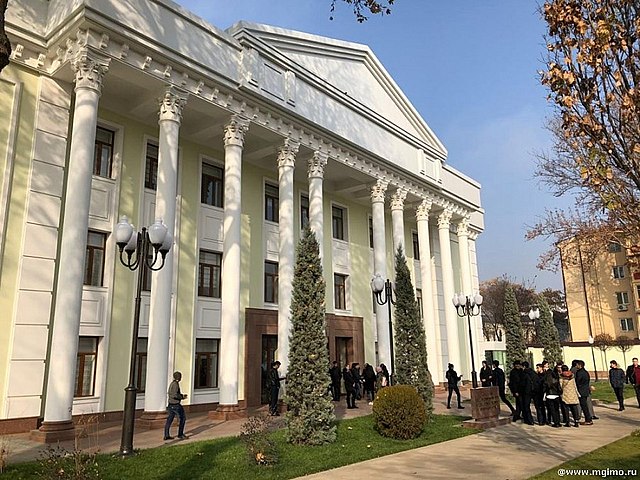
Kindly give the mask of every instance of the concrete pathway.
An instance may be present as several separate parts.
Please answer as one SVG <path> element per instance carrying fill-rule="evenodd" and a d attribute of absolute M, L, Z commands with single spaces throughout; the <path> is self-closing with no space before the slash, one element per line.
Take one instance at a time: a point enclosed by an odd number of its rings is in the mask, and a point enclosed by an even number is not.
<path fill-rule="evenodd" d="M 436 479 L 475 478 L 508 479 L 512 480 L 529 477 L 623 437 L 640 427 L 640 408 L 629 406 L 625 412 L 619 412 L 611 406 L 596 406 L 596 413 L 600 418 L 594 425 L 577 428 L 554 428 L 513 424 L 454 440 L 403 452 L 304 477 L 310 479 L 352 480 L 363 474 L 376 474 L 381 478 L 398 479 L 413 478 Z M 162 441 L 163 430 L 135 430 L 134 449 L 165 448 L 175 444 L 238 435 L 245 420 L 217 421 L 208 419 L 206 413 L 188 415 L 186 427 L 187 440 Z M 118 453 L 121 436 L 121 422 L 99 424 L 88 431 L 88 435 L 78 440 L 80 448 L 94 448 L 103 453 Z M 38 459 L 47 446 L 30 440 L 28 433 L 0 436 L 0 445 L 4 444 L 9 450 L 9 464 Z M 468 390 L 462 390 L 466 409 L 446 409 L 446 394 L 438 391 L 434 400 L 434 411 L 438 414 L 469 415 Z M 336 404 L 336 417 L 351 418 L 371 413 L 371 407 L 364 401 L 358 402 L 359 409 L 347 410 L 344 401 Z M 71 440 L 60 445 L 70 451 L 75 448 Z M 175 422 L 171 433 L 175 433 L 177 422 Z M 601 465 L 605 469 L 613 465 Z"/>

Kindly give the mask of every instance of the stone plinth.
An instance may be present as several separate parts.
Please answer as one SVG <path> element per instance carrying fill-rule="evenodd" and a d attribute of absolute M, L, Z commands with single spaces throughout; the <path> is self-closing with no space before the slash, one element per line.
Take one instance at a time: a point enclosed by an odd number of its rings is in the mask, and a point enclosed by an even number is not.
<path fill-rule="evenodd" d="M 167 411 L 162 411 L 158 412 L 144 412 L 136 421 L 136 427 L 142 429 L 148 430 L 159 429 L 164 428 L 168 415 Z"/>
<path fill-rule="evenodd" d="M 55 443 L 68 440 L 73 440 L 75 437 L 75 427 L 73 422 L 70 419 L 69 421 L 51 422 L 44 422 L 39 429 L 30 431 L 30 439 L 42 443 Z"/>
<path fill-rule="evenodd" d="M 500 400 L 497 386 L 492 387 L 482 387 L 470 389 L 471 397 L 471 401 L 472 415 L 474 419 L 463 422 L 463 426 L 469 428 L 485 429 L 507 424 L 511 422 L 511 417 L 499 418 L 500 410 Z"/>
<path fill-rule="evenodd" d="M 233 419 L 246 418 L 247 416 L 247 410 L 237 405 L 221 405 L 215 410 L 208 412 L 208 418 L 216 420 L 224 420 L 224 421 Z"/>

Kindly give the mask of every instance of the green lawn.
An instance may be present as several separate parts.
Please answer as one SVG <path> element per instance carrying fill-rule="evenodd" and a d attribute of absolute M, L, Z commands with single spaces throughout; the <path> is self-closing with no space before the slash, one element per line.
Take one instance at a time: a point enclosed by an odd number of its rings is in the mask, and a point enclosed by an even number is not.
<path fill-rule="evenodd" d="M 530 480 L 557 480 L 561 477 L 558 472 L 562 469 L 562 479 L 614 478 L 618 479 L 629 478 L 638 478 L 640 474 L 640 433 L 626 437 L 547 471 L 531 478 Z M 570 470 L 590 470 L 593 475 L 588 475 L 583 472 L 570 472 Z M 616 475 L 610 470 L 624 470 L 625 475 Z M 609 469 L 608 474 L 594 472 L 594 470 L 605 470 Z M 635 474 L 628 471 L 635 470 Z"/>
<path fill-rule="evenodd" d="M 288 479 L 402 451 L 461 437 L 475 433 L 474 429 L 462 428 L 461 421 L 469 417 L 436 415 L 419 438 L 407 441 L 399 441 L 381 437 L 373 428 L 373 419 L 371 415 L 338 422 L 338 441 L 329 445 L 314 447 L 295 446 L 285 443 L 283 430 L 273 433 L 279 448 L 279 463 L 274 466 L 261 466 L 249 465 L 245 448 L 236 436 L 173 446 L 166 446 L 142 451 L 134 458 L 122 459 L 102 454 L 98 458 L 102 480 L 134 479 L 139 480 L 220 479 L 229 480 Z M 5 475 L 12 480 L 38 478 L 38 464 L 34 462 L 28 464 L 10 465 Z"/>
<path fill-rule="evenodd" d="M 595 391 L 592 392 L 592 399 L 597 399 L 607 403 L 617 403 L 617 400 L 608 380 L 599 380 L 601 381 L 591 383 L 595 386 Z M 624 395 L 625 399 L 630 399 L 633 405 L 636 405 L 635 396 L 635 391 L 633 385 L 629 384 L 625 384 Z"/>

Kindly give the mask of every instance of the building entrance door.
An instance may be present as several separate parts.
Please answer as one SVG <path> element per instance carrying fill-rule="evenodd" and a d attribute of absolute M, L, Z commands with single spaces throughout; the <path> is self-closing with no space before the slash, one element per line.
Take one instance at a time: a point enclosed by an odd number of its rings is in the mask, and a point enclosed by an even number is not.
<path fill-rule="evenodd" d="M 335 348 L 336 356 L 335 360 L 338 361 L 338 364 L 341 369 L 348 363 L 350 364 L 354 361 L 353 348 L 353 337 L 335 337 Z"/>
<path fill-rule="evenodd" d="M 270 399 L 270 390 L 268 384 L 268 373 L 272 363 L 275 359 L 275 352 L 277 348 L 277 335 L 268 335 L 262 334 L 261 361 L 261 404 L 268 404 Z"/>

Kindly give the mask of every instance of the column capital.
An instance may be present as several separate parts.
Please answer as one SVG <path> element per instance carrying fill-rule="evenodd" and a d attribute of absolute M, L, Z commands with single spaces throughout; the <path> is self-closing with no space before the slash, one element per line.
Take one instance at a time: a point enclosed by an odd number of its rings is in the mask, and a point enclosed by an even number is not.
<path fill-rule="evenodd" d="M 289 138 L 285 138 L 283 145 L 278 148 L 278 155 L 277 160 L 278 164 L 278 168 L 290 167 L 294 167 L 296 154 L 299 152 L 300 143 L 296 141 Z"/>
<path fill-rule="evenodd" d="M 82 47 L 75 55 L 70 62 L 75 74 L 75 89 L 83 88 L 94 90 L 100 95 L 102 90 L 102 82 L 105 74 L 107 73 L 111 59 L 104 55 Z"/>
<path fill-rule="evenodd" d="M 313 156 L 309 159 L 308 164 L 308 178 L 320 178 L 322 179 L 324 175 L 324 171 L 328 161 L 328 153 L 319 151 L 314 151 Z"/>
<path fill-rule="evenodd" d="M 475 242 L 477 239 L 480 233 L 480 232 L 473 230 L 469 230 L 469 238 L 470 240 Z"/>
<path fill-rule="evenodd" d="M 232 145 L 236 146 L 243 147 L 244 143 L 244 137 L 249 127 L 249 119 L 238 115 L 232 115 L 229 121 L 225 126 L 224 133 L 224 143 L 225 147 Z"/>
<path fill-rule="evenodd" d="M 173 121 L 179 123 L 181 122 L 183 108 L 186 104 L 187 98 L 185 93 L 180 92 L 172 86 L 166 87 L 162 97 L 159 100 L 159 121 Z"/>
<path fill-rule="evenodd" d="M 388 182 L 381 179 L 378 179 L 376 183 L 371 188 L 371 197 L 372 203 L 384 203 L 385 199 L 385 194 L 388 186 Z"/>
<path fill-rule="evenodd" d="M 446 208 L 446 209 L 442 211 L 438 217 L 438 228 L 441 229 L 448 229 L 450 225 L 450 223 L 453 213 L 451 209 Z"/>
<path fill-rule="evenodd" d="M 429 214 L 433 204 L 432 200 L 428 199 L 424 199 L 416 208 L 416 217 L 418 221 L 425 220 L 429 220 Z"/>
<path fill-rule="evenodd" d="M 407 195 L 407 191 L 401 188 L 398 188 L 391 197 L 391 210 L 404 210 L 404 202 Z"/>
<path fill-rule="evenodd" d="M 469 237 L 470 233 L 469 228 L 469 218 L 465 217 L 458 223 L 457 228 L 457 233 L 458 237 L 464 236 L 465 237 Z"/>

